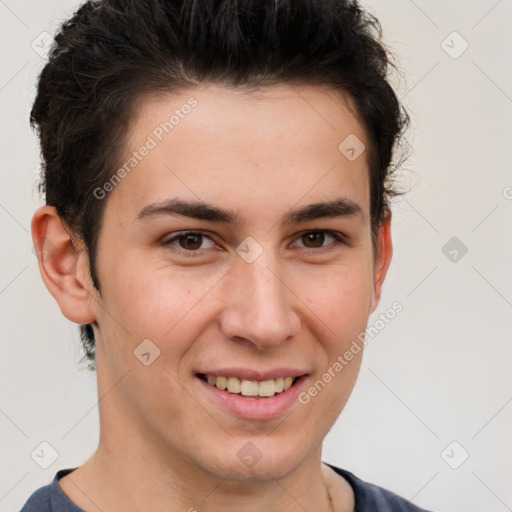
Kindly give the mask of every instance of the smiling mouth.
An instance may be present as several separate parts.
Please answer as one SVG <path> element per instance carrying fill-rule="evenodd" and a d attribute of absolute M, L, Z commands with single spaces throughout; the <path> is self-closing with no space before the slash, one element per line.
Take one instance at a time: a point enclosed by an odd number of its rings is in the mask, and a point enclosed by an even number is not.
<path fill-rule="evenodd" d="M 297 381 L 298 377 L 282 377 L 262 381 L 241 379 L 234 377 L 217 376 L 202 374 L 197 374 L 198 377 L 219 390 L 226 391 L 231 394 L 240 396 L 258 398 L 267 398 L 283 392 L 290 388 Z"/>

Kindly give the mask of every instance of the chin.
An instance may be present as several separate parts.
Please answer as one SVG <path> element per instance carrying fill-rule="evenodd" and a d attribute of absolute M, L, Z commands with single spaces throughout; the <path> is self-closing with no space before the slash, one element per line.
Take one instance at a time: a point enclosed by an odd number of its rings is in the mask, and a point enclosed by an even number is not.
<path fill-rule="evenodd" d="M 283 441 L 276 439 L 272 443 L 271 438 L 248 437 L 243 439 L 239 438 L 232 439 L 229 446 L 225 446 L 206 460 L 202 459 L 201 464 L 205 470 L 213 476 L 235 482 L 247 482 L 247 481 L 264 483 L 278 479 L 282 479 L 293 473 L 304 461 L 308 455 L 304 450 L 304 446 L 299 452 L 297 448 L 302 446 L 292 439 L 283 447 Z"/>

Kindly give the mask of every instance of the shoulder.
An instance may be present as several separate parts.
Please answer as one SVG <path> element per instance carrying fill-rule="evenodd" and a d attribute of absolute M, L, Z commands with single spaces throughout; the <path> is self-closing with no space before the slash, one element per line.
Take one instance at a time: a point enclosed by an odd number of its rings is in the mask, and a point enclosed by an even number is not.
<path fill-rule="evenodd" d="M 83 512 L 83 510 L 73 503 L 63 491 L 59 484 L 60 479 L 77 468 L 59 470 L 51 483 L 38 489 L 31 494 L 27 501 L 19 512 Z"/>
<path fill-rule="evenodd" d="M 364 481 L 360 479 L 350 472 L 329 464 L 327 465 L 345 479 L 351 486 L 354 492 L 355 500 L 355 512 L 361 512 L 369 510 L 373 512 L 430 512 L 426 510 L 418 507 L 407 500 L 386 489 Z"/>
<path fill-rule="evenodd" d="M 51 489 L 51 484 L 45 486 L 38 489 L 31 494 L 27 501 L 23 506 L 20 512 L 47 512 L 51 511 L 50 499 Z"/>

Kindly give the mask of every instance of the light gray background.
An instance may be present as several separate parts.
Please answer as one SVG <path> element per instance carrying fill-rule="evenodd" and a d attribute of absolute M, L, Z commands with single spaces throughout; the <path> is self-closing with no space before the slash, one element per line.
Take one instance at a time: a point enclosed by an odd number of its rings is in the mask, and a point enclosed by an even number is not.
<path fill-rule="evenodd" d="M 378 312 L 370 320 L 371 325 L 394 301 L 402 302 L 404 310 L 368 344 L 358 383 L 348 405 L 325 442 L 324 459 L 356 473 L 360 477 L 389 488 L 420 505 L 438 511 L 468 511 L 497 512 L 512 510 L 512 386 L 510 329 L 512 324 L 511 255 L 511 122 L 512 4 L 510 0 L 436 1 L 374 0 L 365 3 L 382 21 L 385 41 L 398 56 L 404 77 L 397 87 L 413 119 L 409 139 L 414 151 L 404 168 L 404 182 L 412 191 L 394 205 L 394 257 Z M 1 154 L 0 220 L 2 237 L 2 263 L 0 267 L 1 339 L 0 451 L 1 455 L 0 511 L 17 511 L 35 489 L 50 482 L 58 469 L 80 466 L 97 446 L 99 430 L 95 375 L 76 365 L 81 355 L 77 328 L 60 314 L 59 309 L 40 279 L 29 233 L 31 215 L 40 202 L 34 185 L 39 163 L 37 141 L 28 124 L 35 79 L 44 62 L 31 47 L 43 31 L 53 34 L 59 23 L 70 15 L 78 2 L 61 0 L 25 1 L 0 0 L 2 66 L 0 70 Z M 45 440 L 58 451 L 58 459 L 47 469 L 39 468 L 30 455 Z M 456 236 L 469 250 L 454 263 L 441 252 L 444 245 Z M 469 457 L 457 470 L 449 467 L 459 462 L 467 450 Z M 455 30 L 470 46 L 456 59 L 464 43 Z"/>

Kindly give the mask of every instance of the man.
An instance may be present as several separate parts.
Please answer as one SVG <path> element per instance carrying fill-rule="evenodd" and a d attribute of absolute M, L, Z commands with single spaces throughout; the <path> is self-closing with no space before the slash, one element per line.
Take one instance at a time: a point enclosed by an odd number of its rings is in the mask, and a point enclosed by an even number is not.
<path fill-rule="evenodd" d="M 33 215 L 32 230 L 42 278 L 67 318 L 81 325 L 85 353 L 97 372 L 100 418 L 100 443 L 94 455 L 79 467 L 58 471 L 53 482 L 33 493 L 21 511 L 253 511 L 420 511 L 415 505 L 344 470 L 321 463 L 322 441 L 348 400 L 360 367 L 367 319 L 377 306 L 392 253 L 388 199 L 393 192 L 390 173 L 394 149 L 408 121 L 386 79 L 389 57 L 375 34 L 379 24 L 353 2 L 297 0 L 290 2 L 107 1 L 85 3 L 62 28 L 39 80 L 31 121 L 39 130 L 43 157 L 46 204 Z"/>

